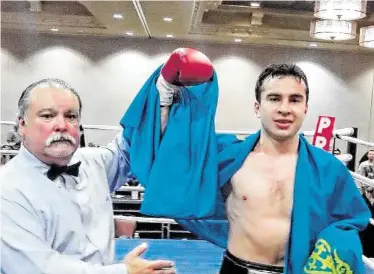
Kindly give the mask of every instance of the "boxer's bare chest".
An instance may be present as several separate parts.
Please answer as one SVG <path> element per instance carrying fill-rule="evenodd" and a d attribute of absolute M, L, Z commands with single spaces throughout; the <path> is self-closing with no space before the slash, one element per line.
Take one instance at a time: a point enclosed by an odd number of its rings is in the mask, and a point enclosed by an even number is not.
<path fill-rule="evenodd" d="M 233 189 L 233 197 L 236 203 L 242 204 L 243 209 L 247 212 L 258 209 L 265 214 L 274 215 L 290 215 L 292 207 L 295 171 L 297 159 L 297 155 L 268 156 L 262 153 L 251 152 L 241 167 L 233 177 L 231 181 Z"/>

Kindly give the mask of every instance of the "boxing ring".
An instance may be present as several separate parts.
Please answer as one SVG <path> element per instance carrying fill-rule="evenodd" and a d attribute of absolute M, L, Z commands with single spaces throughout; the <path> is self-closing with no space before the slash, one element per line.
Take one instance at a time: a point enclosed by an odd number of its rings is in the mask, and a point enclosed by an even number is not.
<path fill-rule="evenodd" d="M 215 274 L 219 271 L 220 264 L 222 259 L 223 249 L 203 240 L 177 240 L 169 239 L 170 234 L 167 231 L 165 239 L 134 239 L 130 237 L 125 239 L 121 238 L 116 239 L 116 261 L 121 261 L 126 253 L 141 243 L 145 242 L 149 243 L 149 249 L 142 257 L 149 259 L 169 259 L 176 262 L 177 273 L 186 274 L 194 273 Z M 356 146 L 360 145 L 368 147 L 374 147 L 374 143 L 358 139 L 357 136 L 357 129 L 353 128 L 338 129 L 333 131 L 333 148 L 337 139 L 347 142 L 347 154 L 334 155 L 347 166 L 358 187 L 365 186 L 374 187 L 374 180 L 369 179 L 353 171 L 355 166 L 356 152 Z M 158 223 L 163 224 L 163 229 L 170 230 L 170 225 L 176 224 L 175 220 L 163 218 L 154 218 L 130 216 L 115 216 L 115 221 L 134 221 L 134 223 Z M 92 125 L 83 125 L 82 137 L 84 140 L 84 129 L 97 130 L 106 130 L 119 132 L 122 128 L 118 126 Z M 123 186 L 117 191 L 128 191 L 136 194 L 132 197 L 139 197 L 137 194 L 144 192 L 144 188 L 140 186 Z M 367 274 L 374 274 L 374 259 L 363 256 Z M 234 134 L 241 138 L 249 135 L 257 131 L 217 131 L 217 133 L 223 133 Z M 1 159 L 4 156 L 13 156 L 17 154 L 18 150 L 5 149 L 1 149 L 0 153 Z M 303 131 L 302 133 L 307 139 L 315 134 L 315 131 Z M 0 121 L 1 126 L 13 126 L 16 124 L 10 121 Z M 374 220 L 370 218 L 370 225 L 374 225 Z"/>
<path fill-rule="evenodd" d="M 142 243 L 148 243 L 149 248 L 142 258 L 151 259 L 149 260 L 166 259 L 171 260 L 175 262 L 176 269 L 178 274 L 218 274 L 224 250 L 208 242 L 201 240 L 170 240 L 134 239 L 117 239 L 115 245 L 116 249 L 115 258 L 116 262 L 121 262 L 126 254 L 138 245 Z M 363 260 L 365 264 L 365 274 L 374 274 L 374 262 L 370 259 L 363 256 Z"/>
<path fill-rule="evenodd" d="M 138 245 L 145 242 L 148 243 L 149 248 L 143 256 L 145 258 L 154 260 L 159 259 L 167 259 L 175 262 L 176 269 L 178 274 L 214 274 L 218 273 L 224 250 L 208 242 L 200 240 L 172 240 L 132 239 L 120 239 L 116 241 L 116 261 L 121 261 L 126 254 Z"/>

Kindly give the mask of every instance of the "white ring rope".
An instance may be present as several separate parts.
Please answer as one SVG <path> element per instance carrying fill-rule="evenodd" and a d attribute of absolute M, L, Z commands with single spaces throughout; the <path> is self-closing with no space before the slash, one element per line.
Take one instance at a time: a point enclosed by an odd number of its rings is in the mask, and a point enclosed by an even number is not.
<path fill-rule="evenodd" d="M 336 155 L 334 156 L 340 160 L 340 161 L 344 162 L 348 162 L 352 160 L 353 159 L 352 155 L 348 154 L 342 154 L 340 155 Z M 1 149 L 0 152 L 0 154 L 14 155 L 18 154 L 18 150 L 13 150 Z"/>
<path fill-rule="evenodd" d="M 225 133 L 239 135 L 248 135 L 256 133 L 259 130 L 216 130 L 217 133 Z M 354 129 L 352 128 L 345 128 L 341 129 L 338 129 L 333 131 L 333 136 L 350 136 L 354 133 Z M 303 131 L 301 132 L 304 136 L 308 136 L 311 137 L 315 135 L 315 131 Z"/>
<path fill-rule="evenodd" d="M 116 215 L 114 218 L 120 220 L 134 220 L 138 222 L 145 223 L 164 223 L 173 224 L 177 224 L 177 222 L 175 220 L 166 218 L 157 218 L 145 217 L 127 216 Z"/>
<path fill-rule="evenodd" d="M 343 162 L 348 162 L 352 160 L 353 158 L 354 157 L 350 154 L 341 154 L 339 155 L 335 155 L 336 158 Z"/>
<path fill-rule="evenodd" d="M 372 179 L 370 179 L 357 173 L 350 171 L 350 172 L 352 176 L 355 180 L 355 181 L 363 184 L 367 186 L 374 187 L 374 180 Z"/>
<path fill-rule="evenodd" d="M 369 179 L 357 173 L 350 171 L 351 174 L 354 179 L 360 183 L 362 183 L 366 185 L 374 187 L 374 180 Z M 144 192 L 144 187 L 123 186 L 118 189 L 118 191 L 133 191 Z M 342 161 L 349 161 L 352 159 L 352 155 L 348 154 L 345 154 L 341 155 L 336 155 L 337 158 Z M 0 150 L 0 154 L 16 155 L 18 152 L 18 150 Z"/>
<path fill-rule="evenodd" d="M 6 154 L 7 155 L 17 155 L 19 151 L 17 150 L 11 150 L 1 149 L 0 151 L 0 155 Z"/>
<path fill-rule="evenodd" d="M 346 136 L 342 136 L 338 134 L 338 135 L 335 136 L 336 138 L 347 141 L 353 143 L 362 145 L 370 147 L 374 147 L 374 143 L 361 140 L 360 139 Z"/>
<path fill-rule="evenodd" d="M 14 125 L 12 126 L 16 125 L 16 122 L 12 121 L 0 121 L 0 124 L 3 125 Z"/>
<path fill-rule="evenodd" d="M 118 131 L 122 130 L 122 126 L 117 126 L 97 125 L 82 125 L 84 129 L 105 130 L 109 130 Z M 239 135 L 249 135 L 254 133 L 258 131 L 256 130 L 216 130 L 217 133 L 223 133 Z M 352 135 L 354 131 L 353 128 L 344 128 L 342 129 L 338 129 L 333 131 L 333 135 L 339 135 L 343 136 L 347 135 L 348 136 Z M 13 121 L 0 121 L 1 126 L 2 125 L 15 125 L 17 124 Z M 315 135 L 315 131 L 303 131 L 302 133 L 306 136 L 313 136 Z"/>
<path fill-rule="evenodd" d="M 121 131 L 122 129 L 122 127 L 118 126 L 114 126 L 98 125 L 82 125 L 84 129 L 89 129 L 102 130 L 106 130 Z"/>
<path fill-rule="evenodd" d="M 371 217 L 369 220 L 370 224 L 374 226 L 374 221 Z"/>
<path fill-rule="evenodd" d="M 355 180 L 357 182 L 364 184 L 364 185 L 374 187 L 374 181 L 373 179 L 369 179 L 357 173 L 350 171 L 350 172 L 352 176 Z M 137 187 L 127 186 L 123 186 L 119 188 L 118 191 L 137 191 L 141 192 L 145 191 L 144 187 Z"/>
<path fill-rule="evenodd" d="M 363 261 L 366 265 L 367 266 L 372 270 L 374 270 L 374 261 L 371 259 L 365 256 L 362 256 Z"/>
<path fill-rule="evenodd" d="M 366 185 L 374 187 L 374 181 L 354 172 L 350 171 L 353 178 L 357 181 Z M 123 186 L 118 189 L 118 191 L 137 191 L 142 192 L 144 191 L 144 187 L 139 187 Z M 341 161 L 346 162 L 350 161 L 353 157 L 349 154 L 343 154 L 341 155 L 334 155 Z M 2 149 L 4 150 L 0 150 L 0 155 L 15 155 L 20 151 L 16 150 L 6 150 Z"/>
<path fill-rule="evenodd" d="M 144 192 L 145 190 L 145 188 L 140 186 L 124 186 L 120 187 L 117 191 L 133 191 Z"/>

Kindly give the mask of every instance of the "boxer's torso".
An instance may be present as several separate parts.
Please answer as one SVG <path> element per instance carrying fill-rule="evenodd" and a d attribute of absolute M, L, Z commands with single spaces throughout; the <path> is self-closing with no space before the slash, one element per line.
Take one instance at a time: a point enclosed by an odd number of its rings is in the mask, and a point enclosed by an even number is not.
<path fill-rule="evenodd" d="M 282 266 L 289 235 L 293 198 L 294 181 L 297 155 L 289 154 L 278 156 L 269 156 L 263 153 L 251 152 L 241 167 L 231 179 L 232 191 L 227 200 L 227 211 L 230 224 L 230 231 L 228 249 L 232 254 L 241 259 L 264 264 L 278 265 Z"/>

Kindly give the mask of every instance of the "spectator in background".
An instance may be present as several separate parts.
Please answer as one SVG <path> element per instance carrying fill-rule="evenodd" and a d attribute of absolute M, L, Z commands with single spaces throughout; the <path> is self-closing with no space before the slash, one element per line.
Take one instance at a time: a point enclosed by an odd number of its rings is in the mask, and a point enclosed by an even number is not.
<path fill-rule="evenodd" d="M 13 130 L 7 134 L 6 140 L 6 144 L 2 145 L 1 146 L 1 150 L 19 150 L 21 145 L 21 138 L 19 134 L 18 133 L 18 127 L 16 124 L 13 128 Z M 8 154 L 2 154 L 1 157 L 1 165 L 3 165 L 15 156 L 16 155 Z"/>
<path fill-rule="evenodd" d="M 358 168 L 358 173 L 361 175 L 366 177 L 370 179 L 374 179 L 374 149 L 370 149 L 367 154 L 367 158 L 369 158 L 365 161 L 361 162 Z"/>
<path fill-rule="evenodd" d="M 363 254 L 368 257 L 374 258 L 374 225 L 369 224 L 365 230 L 360 232 L 360 237 L 363 249 Z M 370 149 L 362 158 L 359 165 L 358 172 L 361 175 L 366 177 L 370 179 L 374 179 L 374 149 Z M 374 188 L 370 186 L 361 186 L 362 195 L 371 212 L 372 218 L 374 217 Z"/>

